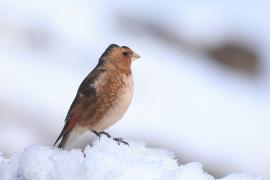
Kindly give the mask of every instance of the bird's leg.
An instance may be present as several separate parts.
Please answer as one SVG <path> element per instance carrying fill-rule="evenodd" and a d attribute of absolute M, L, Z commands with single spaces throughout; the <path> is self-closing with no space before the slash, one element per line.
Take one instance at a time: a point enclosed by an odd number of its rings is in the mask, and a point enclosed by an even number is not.
<path fill-rule="evenodd" d="M 109 138 L 111 138 L 111 135 L 108 133 L 104 131 L 98 132 L 94 130 L 91 131 L 95 134 L 95 135 L 99 137 L 99 140 L 102 134 L 103 134 L 107 136 Z"/>
<path fill-rule="evenodd" d="M 100 137 L 99 133 L 97 131 L 93 130 L 92 131 L 96 136 Z"/>
<path fill-rule="evenodd" d="M 130 145 L 121 138 L 114 138 L 112 139 L 118 143 L 119 146 L 120 144 L 121 143 L 122 143 L 126 145 Z"/>
<path fill-rule="evenodd" d="M 111 135 L 108 133 L 104 131 L 99 132 L 100 135 L 104 134 L 105 135 L 109 138 L 111 138 Z"/>

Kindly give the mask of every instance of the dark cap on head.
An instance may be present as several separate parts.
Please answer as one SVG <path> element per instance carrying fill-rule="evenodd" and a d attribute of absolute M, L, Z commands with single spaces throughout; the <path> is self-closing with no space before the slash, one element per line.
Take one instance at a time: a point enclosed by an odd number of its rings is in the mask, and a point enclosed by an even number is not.
<path fill-rule="evenodd" d="M 110 44 L 107 49 L 111 49 L 117 47 L 119 47 L 119 45 L 115 44 Z"/>
<path fill-rule="evenodd" d="M 115 44 L 110 44 L 107 48 L 103 53 L 101 56 L 101 59 L 109 54 L 112 50 L 113 49 L 116 47 L 121 47 L 119 45 Z"/>
<path fill-rule="evenodd" d="M 122 48 L 129 49 L 130 49 L 130 48 L 126 46 L 122 46 Z"/>

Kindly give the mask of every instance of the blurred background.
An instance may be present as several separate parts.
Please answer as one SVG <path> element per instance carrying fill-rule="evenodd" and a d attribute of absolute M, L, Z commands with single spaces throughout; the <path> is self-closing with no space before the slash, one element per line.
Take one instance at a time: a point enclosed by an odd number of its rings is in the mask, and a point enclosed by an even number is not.
<path fill-rule="evenodd" d="M 64 119 L 80 83 L 96 64 L 101 54 L 110 43 L 129 46 L 142 57 L 133 64 L 135 92 L 133 101 L 127 113 L 121 121 L 108 130 L 114 137 L 143 141 L 151 146 L 165 148 L 174 152 L 182 163 L 194 161 L 202 162 L 206 171 L 220 177 L 232 172 L 239 172 L 270 176 L 270 50 L 270 38 L 269 3 L 265 1 L 223 0 L 218 1 L 208 0 L 202 2 L 192 1 L 164 1 L 144 0 L 128 1 L 120 0 L 110 1 L 102 0 L 98 1 L 82 0 L 75 1 L 53 0 L 0 0 L 0 151 L 7 156 L 17 153 L 31 144 L 52 145 L 64 125 Z M 88 142 L 88 135 L 84 135 L 84 142 Z"/>

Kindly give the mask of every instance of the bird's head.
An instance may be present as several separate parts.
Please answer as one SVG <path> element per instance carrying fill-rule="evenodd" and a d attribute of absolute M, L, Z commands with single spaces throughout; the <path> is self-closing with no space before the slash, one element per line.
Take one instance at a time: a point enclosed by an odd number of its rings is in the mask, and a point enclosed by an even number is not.
<path fill-rule="evenodd" d="M 102 55 L 100 59 L 104 64 L 112 65 L 116 67 L 124 70 L 126 69 L 130 69 L 131 65 L 132 62 L 137 59 L 141 57 L 140 56 L 129 48 L 130 47 L 124 46 L 121 47 L 115 44 L 112 44 L 108 46 L 108 47 Z"/>

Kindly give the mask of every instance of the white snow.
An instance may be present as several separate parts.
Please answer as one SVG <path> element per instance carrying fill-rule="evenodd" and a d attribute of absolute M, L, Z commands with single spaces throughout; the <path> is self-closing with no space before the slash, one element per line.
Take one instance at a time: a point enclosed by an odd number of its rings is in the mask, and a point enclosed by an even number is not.
<path fill-rule="evenodd" d="M 140 142 L 129 141 L 129 146 L 123 144 L 119 145 L 111 139 L 103 137 L 99 140 L 94 141 L 92 147 L 87 146 L 83 152 L 79 149 L 67 151 L 56 148 L 41 146 L 31 146 L 25 149 L 21 153 L 14 155 L 9 159 L 6 159 L 0 155 L 0 179 L 3 180 L 39 179 L 46 180 L 63 179 L 67 180 L 96 179 L 148 179 L 163 179 L 196 180 L 214 180 L 215 178 L 205 172 L 202 168 L 202 164 L 195 162 L 179 165 L 179 161 L 175 158 L 173 153 L 163 149 L 152 148 L 146 147 L 144 143 Z M 223 180 L 264 180 L 265 178 L 257 176 L 253 176 L 245 174 L 232 174 L 220 179 Z"/>

